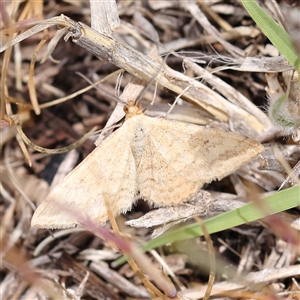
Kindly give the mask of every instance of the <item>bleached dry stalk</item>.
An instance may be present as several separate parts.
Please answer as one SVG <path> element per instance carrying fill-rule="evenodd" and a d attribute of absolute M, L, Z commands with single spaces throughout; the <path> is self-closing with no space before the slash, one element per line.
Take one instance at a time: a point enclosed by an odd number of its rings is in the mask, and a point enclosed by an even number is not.
<path fill-rule="evenodd" d="M 70 37 L 74 43 L 86 49 L 99 58 L 107 61 L 113 64 L 137 77 L 146 81 L 150 81 L 155 77 L 153 83 L 180 94 L 184 91 L 184 99 L 203 108 L 213 115 L 219 120 L 225 122 L 231 122 L 234 128 L 246 135 L 254 137 L 260 134 L 270 126 L 269 120 L 260 116 L 253 115 L 248 106 L 247 111 L 243 108 L 231 103 L 220 95 L 201 83 L 189 77 L 166 66 L 161 69 L 161 63 L 154 60 L 123 42 L 116 39 L 110 35 L 100 33 L 88 26 L 80 22 L 76 22 L 63 15 L 39 22 L 35 26 L 21 34 L 12 40 L 11 46 L 36 33 L 54 25 L 58 25 L 63 28 L 66 42 Z M 5 45 L 0 48 L 0 51 L 7 49 L 10 45 Z M 253 107 L 254 111 L 254 104 L 250 103 Z"/>

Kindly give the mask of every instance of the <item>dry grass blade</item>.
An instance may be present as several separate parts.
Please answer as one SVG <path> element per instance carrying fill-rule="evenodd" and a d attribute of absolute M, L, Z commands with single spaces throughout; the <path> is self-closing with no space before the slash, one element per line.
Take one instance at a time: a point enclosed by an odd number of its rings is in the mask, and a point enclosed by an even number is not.
<path fill-rule="evenodd" d="M 208 300 L 210 298 L 213 285 L 215 281 L 216 273 L 216 262 L 215 253 L 213 245 L 213 243 L 209 234 L 202 219 L 198 217 L 195 217 L 195 220 L 198 222 L 202 229 L 204 233 L 204 235 L 207 245 L 210 263 L 209 262 L 210 267 L 209 278 L 207 286 L 207 290 L 205 292 L 204 300 Z"/>
<path fill-rule="evenodd" d="M 38 53 L 38 52 L 41 48 L 47 41 L 48 37 L 48 33 L 46 29 L 44 32 L 44 34 L 42 40 L 41 40 L 36 49 L 33 55 L 30 65 L 29 78 L 28 83 L 29 93 L 33 109 L 37 115 L 39 115 L 41 111 L 40 107 L 39 106 L 36 94 L 35 86 L 34 81 L 34 73 L 35 71 L 34 66 L 36 61 L 36 57 Z"/>

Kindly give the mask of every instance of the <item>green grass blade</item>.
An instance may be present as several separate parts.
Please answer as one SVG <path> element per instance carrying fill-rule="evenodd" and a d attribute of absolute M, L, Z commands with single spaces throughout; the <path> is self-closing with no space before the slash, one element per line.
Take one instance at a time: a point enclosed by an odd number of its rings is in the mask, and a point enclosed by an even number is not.
<path fill-rule="evenodd" d="M 289 62 L 292 65 L 298 70 L 298 64 L 299 62 L 296 50 L 295 50 L 290 37 L 288 33 L 276 22 L 272 18 L 253 0 L 241 0 L 246 10 L 262 31 L 268 38 L 272 43 Z"/>
<path fill-rule="evenodd" d="M 214 233 L 260 219 L 264 217 L 290 209 L 300 205 L 300 190 L 299 185 L 291 188 L 281 191 L 261 199 L 256 202 L 251 202 L 239 208 L 222 214 L 209 219 L 204 222 L 207 229 L 210 234 Z M 188 225 L 172 231 L 169 231 L 158 237 L 150 241 L 141 248 L 144 252 L 166 244 L 197 237 L 203 235 L 202 230 L 198 223 Z M 125 262 L 125 258 L 123 257 L 115 261 L 114 265 L 118 265 Z"/>

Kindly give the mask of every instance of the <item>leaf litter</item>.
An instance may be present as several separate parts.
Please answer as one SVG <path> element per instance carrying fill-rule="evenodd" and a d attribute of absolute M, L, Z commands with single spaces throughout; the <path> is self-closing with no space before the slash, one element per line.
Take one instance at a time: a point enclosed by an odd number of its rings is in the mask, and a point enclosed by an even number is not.
<path fill-rule="evenodd" d="M 201 80 L 214 90 L 204 90 L 214 97 L 219 97 L 215 90 L 234 103 L 224 102 L 217 109 L 204 102 L 191 100 L 192 105 L 184 101 L 185 92 L 167 118 L 205 125 L 218 129 L 236 131 L 255 139 L 274 141 L 274 132 L 278 131 L 263 112 L 251 115 L 258 107 L 267 106 L 265 88 L 267 84 L 262 72 L 279 72 L 288 69 L 281 58 L 272 57 L 272 66 L 265 64 L 266 56 L 259 61 L 258 56 L 263 48 L 269 45 L 263 36 L 245 16 L 227 12 L 234 7 L 245 12 L 239 4 L 208 4 L 208 10 L 201 5 L 201 14 L 189 6 L 183 7 L 182 11 L 178 10 L 178 3 L 161 1 L 161 7 L 157 7 L 157 1 L 149 1 L 149 7 L 143 6 L 141 2 L 135 1 L 129 4 L 120 2 L 118 9 L 119 17 L 129 25 L 116 30 L 115 34 L 140 52 L 145 53 L 159 40 L 164 51 L 169 51 L 172 42 L 172 50 L 181 51 L 180 55 L 169 56 L 166 62 L 172 70 L 182 72 L 183 54 L 187 64 L 186 75 L 193 77 L 200 76 Z M 114 260 L 115 251 L 106 240 L 102 240 L 84 231 L 68 230 L 48 240 L 40 250 L 37 257 L 33 257 L 34 249 L 49 236 L 49 231 L 38 230 L 30 227 L 34 207 L 39 206 L 49 192 L 49 185 L 54 176 L 64 177 L 67 171 L 62 169 L 63 174 L 55 174 L 58 167 L 67 156 L 51 156 L 28 149 L 32 165 L 30 169 L 14 137 L 14 129 L 3 126 L 1 133 L 3 152 L 1 167 L 1 188 L 2 274 L 1 287 L 3 299 L 37 299 L 46 295 L 61 299 L 103 299 L 146 298 L 151 288 L 147 291 L 127 264 L 114 270 L 109 264 Z M 10 99 L 16 100 L 5 107 L 7 118 L 14 112 L 19 115 L 30 112 L 31 118 L 23 123 L 23 129 L 32 142 L 45 148 L 61 148 L 77 140 L 94 126 L 104 127 L 117 103 L 113 99 L 117 78 L 113 77 L 99 86 L 100 90 L 92 89 L 68 102 L 41 110 L 41 115 L 37 117 L 32 113 L 29 103 L 27 82 L 32 54 L 42 37 L 41 33 L 29 37 L 15 47 L 15 55 L 11 60 L 5 80 Z M 297 274 L 297 253 L 267 228 L 258 223 L 219 233 L 212 236 L 216 251 L 231 264 L 236 264 L 235 273 L 249 273 L 248 282 L 263 284 L 272 288 L 274 294 L 287 295 L 297 294 L 297 284 L 291 278 Z M 105 60 L 98 60 L 86 50 L 72 43 L 59 40 L 53 50 L 52 56 L 60 63 L 55 64 L 49 60 L 35 66 L 35 86 L 38 103 L 43 104 L 86 87 L 86 81 L 74 73 L 79 71 L 94 81 L 117 70 L 116 66 Z M 222 206 L 226 211 L 234 208 L 249 195 L 249 188 L 251 181 L 260 192 L 272 192 L 282 184 L 285 176 L 275 171 L 259 171 L 255 162 L 237 169 L 236 176 L 231 176 L 203 187 L 214 196 L 206 196 L 208 203 L 198 214 L 207 217 L 219 212 L 221 200 L 226 199 L 227 207 Z M 189 246 L 193 251 L 186 257 L 187 248 L 179 245 L 167 246 L 158 253 L 168 262 L 170 270 L 174 270 L 178 291 L 177 298 L 194 299 L 203 296 L 200 286 L 207 282 L 207 272 L 200 272 L 201 264 L 196 253 L 204 243 L 197 237 Z M 88 3 L 65 3 L 56 4 L 54 11 L 49 2 L 40 7 L 45 19 L 63 14 L 90 25 Z M 177 95 L 150 85 L 142 98 L 143 107 L 148 107 L 155 93 L 155 103 L 144 113 L 154 116 L 165 114 Z M 224 280 L 226 264 L 217 270 L 219 277 L 212 293 L 227 291 L 226 297 L 233 298 L 244 296 L 255 298 L 255 294 L 246 290 L 243 284 L 232 286 L 229 281 Z M 150 221 L 159 224 L 160 217 L 147 203 L 139 201 L 131 212 L 117 218 L 120 224 L 151 212 Z M 119 225 L 123 234 L 129 235 L 141 245 L 151 238 L 153 229 L 124 227 Z M 289 141 L 278 141 L 287 161 L 294 161 L 293 166 L 299 161 L 299 148 L 291 145 Z M 171 219 L 161 218 L 160 224 L 168 223 L 174 216 L 171 210 L 177 210 L 184 220 L 196 210 L 193 206 L 186 212 L 175 204 L 170 210 L 166 207 L 160 209 L 166 217 L 170 213 Z M 81 160 L 93 150 L 92 141 L 88 140 L 77 150 L 81 155 Z M 232 51 L 247 51 L 253 58 L 250 64 L 232 55 Z M 225 6 L 210 25 L 209 32 L 205 33 L 201 26 L 211 19 L 211 11 L 220 12 L 220 5 Z M 120 82 L 120 91 L 132 81 L 133 77 L 126 72 Z M 193 63 L 200 60 L 205 70 L 218 78 L 211 78 L 204 72 L 194 68 Z M 239 29 L 238 36 L 230 32 L 241 25 L 247 29 L 255 28 L 256 32 Z M 262 277 L 263 272 L 276 273 L 275 278 Z M 153 267 L 160 269 L 160 264 L 151 256 Z M 56 28 L 49 28 L 49 37 L 55 36 Z M 184 297 L 178 288 L 184 286 L 188 289 Z M 36 12 L 30 9 L 27 18 L 36 17 Z M 276 159 L 268 150 L 266 160 Z M 248 128 L 238 119 L 247 118 Z M 106 276 L 98 270 L 106 265 Z M 166 123 L 164 119 L 151 118 L 151 120 Z M 141 16 L 134 16 L 137 9 L 143 12 Z M 38 54 L 38 61 L 43 55 L 45 47 Z M 71 216 L 79 212 L 70 207 Z M 288 222 L 295 222 L 291 214 Z M 166 191 L 161 191 L 162 202 Z M 146 28 L 143 18 L 149 20 Z M 73 168 L 79 162 L 72 160 Z M 174 149 L 177 157 L 181 150 Z M 93 255 L 88 254 L 86 250 L 93 250 Z M 116 149 L 112 149 L 112 156 L 116 155 Z M 213 37 L 214 29 L 220 32 Z M 20 15 L 23 8 L 16 8 Z M 215 175 L 203 184 L 219 176 Z M 115 284 L 121 278 L 123 284 Z M 238 295 L 233 289 L 241 289 Z M 127 151 L 122 147 L 122 156 Z M 241 73 L 234 70 L 249 71 Z M 273 69 L 282 65 L 282 69 Z M 265 149 L 271 148 L 265 143 Z"/>

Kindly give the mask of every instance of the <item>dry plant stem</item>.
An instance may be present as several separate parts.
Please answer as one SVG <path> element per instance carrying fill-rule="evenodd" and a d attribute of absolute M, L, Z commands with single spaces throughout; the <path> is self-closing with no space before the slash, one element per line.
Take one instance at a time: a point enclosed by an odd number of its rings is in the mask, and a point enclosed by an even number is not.
<path fill-rule="evenodd" d="M 160 43 L 159 42 L 159 37 L 158 33 L 152 23 L 147 20 L 139 11 L 135 11 L 133 18 L 134 22 L 135 25 L 152 41 L 156 44 Z M 146 48 L 149 48 L 149 42 L 144 39 L 142 40 L 143 44 L 148 44 L 148 47 Z M 136 30 L 132 30 L 136 33 L 138 32 Z"/>
<path fill-rule="evenodd" d="M 110 204 L 109 200 L 110 202 L 109 196 L 104 193 L 102 194 L 103 198 L 107 211 L 112 228 L 115 234 L 119 236 L 119 237 L 123 237 L 122 236 L 120 232 L 113 213 L 112 212 Z"/>
<path fill-rule="evenodd" d="M 70 229 L 67 229 L 58 231 L 53 233 L 39 243 L 35 249 L 33 253 L 33 256 L 37 256 L 40 255 L 40 254 L 45 247 L 56 239 L 66 235 L 79 232 L 86 231 L 86 229 L 84 228 L 74 228 Z"/>
<path fill-rule="evenodd" d="M 6 97 L 7 86 L 6 85 L 6 81 L 8 70 L 9 61 L 11 56 L 12 48 L 13 47 L 9 47 L 5 52 L 4 54 L 2 67 L 1 74 L 0 99 L 0 118 L 1 120 L 4 119 L 5 115 Z M 10 42 L 13 36 L 11 35 L 10 34 L 9 41 Z"/>
<path fill-rule="evenodd" d="M 281 164 L 288 175 L 288 177 L 292 179 L 294 183 L 300 186 L 300 182 L 298 178 L 291 168 L 287 161 L 284 158 L 277 145 L 275 143 L 273 146 L 273 151 L 276 158 Z M 285 181 L 284 181 L 282 186 L 278 189 L 281 189 L 285 183 Z"/>
<path fill-rule="evenodd" d="M 231 25 L 223 19 L 215 12 L 208 6 L 206 5 L 204 1 L 197 1 L 197 2 L 202 9 L 204 11 L 218 24 L 226 31 L 229 31 L 233 29 Z"/>
<path fill-rule="evenodd" d="M 102 261 L 97 261 L 89 263 L 89 266 L 91 270 L 104 279 L 108 282 L 112 283 L 115 286 L 121 291 L 131 297 L 141 299 L 148 298 L 149 294 L 146 289 L 142 288 L 142 287 L 130 282 L 129 280 L 124 278 L 117 270 L 115 271 L 110 268 L 109 264 L 106 263 Z"/>
<path fill-rule="evenodd" d="M 44 56 L 41 60 L 40 62 L 41 64 L 45 62 L 47 59 L 51 59 L 53 62 L 54 60 L 51 56 L 52 53 L 57 45 L 57 44 L 62 37 L 67 33 L 67 28 L 63 28 L 58 30 L 57 31 L 54 36 L 50 41 L 47 47 L 47 50 Z M 59 63 L 59 61 L 54 61 L 57 63 Z"/>
<path fill-rule="evenodd" d="M 117 8 L 116 1 L 114 0 L 98 1 L 90 0 L 91 22 L 91 27 L 97 31 L 102 33 L 105 34 L 112 34 L 112 33 L 120 24 L 120 22 Z"/>
<path fill-rule="evenodd" d="M 263 125 L 267 129 L 272 127 L 272 123 L 265 113 L 255 105 L 248 99 L 242 94 L 219 78 L 211 73 L 200 66 L 190 61 L 190 59 L 184 59 L 184 63 L 186 67 L 192 69 L 195 74 L 199 76 L 205 81 L 207 82 L 220 92 L 221 94 L 237 106 L 237 108 L 241 107 L 247 111 L 248 113 L 252 113 Z M 235 113 L 233 110 L 232 112 L 234 115 Z"/>
<path fill-rule="evenodd" d="M 16 202 L 12 202 L 8 207 L 5 212 L 4 216 L 2 216 L 0 227 L 0 234 L 1 240 L 0 238 L 1 245 L 1 249 L 0 256 L 1 262 L 2 262 L 8 252 L 13 245 L 10 240 L 9 235 L 6 233 L 9 232 L 9 228 L 11 227 L 11 221 L 13 218 L 16 206 Z"/>
<path fill-rule="evenodd" d="M 173 41 L 164 44 L 159 46 L 159 52 L 161 55 L 165 54 L 170 51 L 174 51 L 181 50 L 185 48 L 194 47 L 201 45 L 209 45 L 218 42 L 215 36 L 207 35 L 195 39 L 183 38 Z M 259 35 L 260 31 L 253 27 L 240 26 L 242 27 L 236 27 L 228 31 L 220 33 L 220 37 L 225 40 L 237 40 L 243 37 L 249 37 L 253 38 Z M 196 53 L 197 56 L 200 53 Z M 238 60 L 240 59 L 242 58 L 238 58 Z"/>
<path fill-rule="evenodd" d="M 54 188 L 68 173 L 72 171 L 72 170 L 76 164 L 79 158 L 79 155 L 78 151 L 74 150 L 69 151 L 57 169 L 50 186 L 50 190 Z"/>
<path fill-rule="evenodd" d="M 155 295 L 161 299 L 165 299 L 166 297 L 175 298 L 177 293 L 176 289 L 174 287 L 170 282 L 166 280 L 162 274 L 158 272 L 158 270 L 153 267 L 150 261 L 140 249 L 132 247 L 130 255 L 139 263 L 140 268 L 136 265 L 134 260 L 128 260 L 128 262 L 133 269 L 142 281 L 146 288 L 151 288 L 151 293 Z M 158 289 L 149 282 L 140 269 L 146 270 L 151 279 L 163 290 L 165 294 L 161 293 Z"/>
<path fill-rule="evenodd" d="M 151 43 L 143 38 L 137 31 L 136 28 L 131 25 L 127 23 L 122 22 L 121 25 L 121 29 L 126 30 L 126 32 L 136 39 L 142 45 L 147 49 L 150 49 L 152 44 L 153 43 Z"/>
<path fill-rule="evenodd" d="M 76 293 L 76 295 L 80 296 L 75 298 L 77 299 L 76 300 L 79 298 L 80 299 L 82 297 L 85 286 L 89 278 L 90 273 L 87 271 L 86 275 L 80 284 Z"/>
<path fill-rule="evenodd" d="M 130 266 L 132 269 L 140 279 L 149 292 L 154 298 L 156 296 L 163 297 L 165 296 L 154 286 L 150 283 L 144 275 L 142 271 L 139 269 L 134 260 L 130 257 L 128 257 L 127 261 Z M 116 220 L 110 206 L 108 196 L 104 193 L 103 192 L 103 197 L 106 207 L 111 225 L 115 234 L 121 238 L 125 239 L 124 238 L 121 234 L 117 225 Z M 117 249 L 124 255 L 131 255 L 131 253 L 126 253 L 121 249 Z M 128 240 L 127 243 L 129 243 Z"/>
<path fill-rule="evenodd" d="M 1 181 L 0 184 L 0 192 L 1 196 L 11 204 L 14 204 L 15 202 L 15 200 L 10 194 L 4 187 Z M 0 170 L 0 172 L 2 172 L 4 171 L 2 170 Z M 2 173 L 1 174 L 2 177 Z"/>
<path fill-rule="evenodd" d="M 163 269 L 166 273 L 166 274 L 170 276 L 175 283 L 180 289 L 181 291 L 186 290 L 185 286 L 183 285 L 177 277 L 176 275 L 165 261 L 157 252 L 156 250 L 151 250 L 149 251 L 152 255 L 161 265 Z"/>
<path fill-rule="evenodd" d="M 12 23 L 12 21 L 9 15 L 5 5 L 5 1 L 4 0 L 0 0 L 0 15 L 5 27 L 7 28 L 11 28 L 10 27 Z"/>
<path fill-rule="evenodd" d="M 283 56 L 271 57 L 258 57 L 260 58 L 255 57 L 235 58 L 222 56 L 218 56 L 217 60 L 220 60 L 223 64 L 226 63 L 225 66 L 218 67 L 214 69 L 215 72 L 229 69 L 234 70 L 248 72 L 276 73 L 291 70 L 295 70 L 287 61 Z"/>
<path fill-rule="evenodd" d="M 18 23 L 15 24 L 15 27 L 23 21 L 25 23 L 33 17 L 38 17 L 39 19 L 43 19 L 43 1 L 39 0 L 35 1 L 34 0 L 34 5 L 32 1 L 30 1 L 26 2 L 24 7 L 21 12 L 20 16 L 18 18 Z M 23 72 L 21 71 L 22 67 L 22 54 L 21 45 L 15 45 L 14 52 L 15 53 L 14 57 L 16 77 L 16 85 L 17 89 L 21 90 L 22 88 L 22 74 Z M 15 5 L 14 11 L 17 11 L 18 8 L 15 6 L 20 6 L 20 3 L 14 1 Z"/>
<path fill-rule="evenodd" d="M 220 296 L 232 298 L 244 299 L 248 299 L 265 300 L 270 300 L 279 299 L 273 294 L 268 294 L 270 295 L 262 294 L 258 294 L 253 292 L 243 291 L 230 291 L 228 292 L 222 292 L 218 295 Z"/>
<path fill-rule="evenodd" d="M 44 18 L 43 17 L 43 0 L 36 0 L 34 1 L 30 1 L 26 2 L 25 6 L 19 18 L 19 20 L 23 20 L 27 18 L 29 18 L 33 16 L 37 16 L 40 19 Z"/>
<path fill-rule="evenodd" d="M 231 44 L 222 39 L 218 30 L 213 26 L 211 24 L 206 17 L 202 12 L 199 7 L 193 0 L 189 1 L 181 0 L 180 2 L 182 7 L 188 10 L 190 13 L 205 30 L 206 31 L 213 36 L 215 36 L 218 41 L 223 45 L 225 49 L 235 57 L 236 57 L 238 53 L 238 56 L 245 56 L 245 53 L 239 48 L 235 47 Z M 199 0 L 197 1 L 200 2 Z"/>
<path fill-rule="evenodd" d="M 277 268 L 267 268 L 257 272 L 252 272 L 244 276 L 245 277 L 240 277 L 233 282 L 231 281 L 218 282 L 214 284 L 212 292 L 212 296 L 221 295 L 228 295 L 233 297 L 236 291 L 250 286 L 254 289 L 261 290 L 261 285 L 265 286 L 280 279 L 291 277 L 299 276 L 299 265 L 292 265 L 294 266 L 283 267 L 279 269 Z M 188 299 L 198 299 L 204 297 L 206 289 L 205 285 L 199 288 L 191 289 L 184 291 L 184 293 Z M 273 297 L 267 298 L 266 299 L 266 295 L 261 295 L 257 294 L 262 300 L 269 299 L 278 299 Z"/>
<path fill-rule="evenodd" d="M 24 141 L 20 135 L 21 134 L 17 134 L 16 136 L 16 140 L 17 140 L 20 147 L 29 166 L 31 167 L 32 165 L 31 159 L 27 149 Z"/>
<path fill-rule="evenodd" d="M 241 254 L 235 250 L 229 245 L 224 241 L 221 239 L 219 238 L 217 239 L 219 243 L 223 245 L 225 248 L 229 250 L 233 253 L 238 257 L 241 259 L 242 259 Z"/>
<path fill-rule="evenodd" d="M 16 189 L 24 199 L 31 208 L 34 211 L 36 208 L 32 201 L 27 196 L 22 189 L 18 183 L 14 175 L 13 169 L 11 168 L 9 158 L 10 148 L 8 145 L 5 149 L 4 155 L 4 159 L 5 165 L 9 174 L 10 179 L 12 183 Z"/>
<path fill-rule="evenodd" d="M 108 288 L 107 283 L 106 283 L 92 272 L 89 272 L 89 269 L 84 265 L 78 262 L 65 252 L 60 258 L 58 262 L 63 270 L 68 271 L 75 281 L 78 284 L 82 283 L 86 277 L 87 274 L 90 274 L 85 286 L 86 292 L 91 296 L 91 299 L 97 299 L 101 300 L 103 299 L 107 300 L 108 299 L 121 300 L 122 298 L 116 293 L 114 289 Z M 60 298 L 52 298 L 55 299 L 62 299 Z"/>
<path fill-rule="evenodd" d="M 100 80 L 96 82 L 91 85 L 65 97 L 60 98 L 46 103 L 42 104 L 39 106 L 41 109 L 57 105 L 58 104 L 60 104 L 68 100 L 70 100 L 79 95 L 80 95 L 93 88 L 97 88 L 97 85 L 104 82 L 110 78 L 111 77 L 121 72 L 122 72 L 122 70 L 118 70 L 112 73 Z"/>
<path fill-rule="evenodd" d="M 189 86 L 185 88 L 180 94 L 176 96 L 175 100 L 170 107 L 166 114 L 166 118 L 169 115 L 177 104 L 177 103 L 181 97 L 190 87 L 191 86 Z"/>
<path fill-rule="evenodd" d="M 7 244 L 8 251 L 9 251 L 15 247 L 17 247 L 17 244 L 24 232 L 23 230 L 26 225 L 27 221 L 26 210 L 26 203 L 22 201 L 21 202 L 20 204 L 22 213 L 19 220 L 17 220 L 17 223 L 13 230 L 14 231 L 10 231 L 10 228 L 7 232 L 11 232 L 10 233 L 5 235 L 7 236 L 3 239 L 5 239 Z M 12 215 L 10 219 L 10 222 L 14 219 L 14 215 Z M 11 225 L 10 223 L 8 229 Z M 14 209 L 13 214 L 15 211 Z"/>
<path fill-rule="evenodd" d="M 23 281 L 24 282 L 21 282 L 14 294 L 11 299 L 12 300 L 17 300 L 21 298 L 22 294 L 27 287 L 28 287 L 28 283 Z"/>
<path fill-rule="evenodd" d="M 17 90 L 21 91 L 23 86 L 22 79 L 22 55 L 21 46 L 20 44 L 16 44 L 15 46 L 14 44 L 14 52 L 15 76 L 15 86 Z"/>
<path fill-rule="evenodd" d="M 34 79 L 34 74 L 36 58 L 39 51 L 43 45 L 47 42 L 48 38 L 48 30 L 46 29 L 45 28 L 44 33 L 42 40 L 39 43 L 35 50 L 31 60 L 29 72 L 28 86 L 30 98 L 32 105 L 34 111 L 36 115 L 39 115 L 41 112 L 41 110 L 38 103 L 35 86 Z"/>
<path fill-rule="evenodd" d="M 77 300 L 81 298 L 76 295 L 76 296 L 72 293 L 70 292 L 62 285 L 57 281 L 55 279 L 55 282 L 60 289 L 62 289 L 62 294 L 64 299 Z M 83 280 L 80 284 L 79 287 L 82 283 L 83 281 L 85 284 L 88 278 L 89 273 L 87 273 Z"/>
<path fill-rule="evenodd" d="M 33 6 L 32 1 L 26 2 L 25 6 L 22 10 L 20 16 L 18 16 L 18 20 L 15 24 L 15 28 L 23 22 L 25 23 L 29 21 L 29 19 L 33 16 L 40 16 L 40 19 L 42 19 L 42 6 L 40 5 L 41 1 L 35 1 Z M 15 80 L 15 85 L 17 90 L 21 91 L 23 86 L 22 79 L 22 51 L 21 46 L 20 44 L 16 44 L 14 48 Z M 11 4 L 15 7 L 10 11 L 17 11 L 21 3 L 13 2 Z"/>
<path fill-rule="evenodd" d="M 102 59 L 106 60 L 127 71 L 137 77 L 144 80 L 149 81 L 158 74 L 163 72 L 159 63 L 154 61 L 149 57 L 135 50 L 128 45 L 117 40 L 110 36 L 100 34 L 83 23 L 76 23 L 70 19 L 68 20 L 73 22 L 74 27 L 69 33 L 72 38 L 73 42 L 86 49 L 90 52 Z"/>
<path fill-rule="evenodd" d="M 214 247 L 210 236 L 203 221 L 200 217 L 194 216 L 195 219 L 199 224 L 204 234 L 205 240 L 206 240 L 209 257 L 210 263 L 210 269 L 209 280 L 207 286 L 206 292 L 205 293 L 204 300 L 208 300 L 211 294 L 216 274 L 216 263 Z"/>
<path fill-rule="evenodd" d="M 31 142 L 27 137 L 23 131 L 21 125 L 20 121 L 17 115 L 10 117 L 14 119 L 15 126 L 19 134 L 24 142 L 30 147 L 37 151 L 42 153 L 53 154 L 58 154 L 68 152 L 73 149 L 74 149 L 80 145 L 86 140 L 95 132 L 96 128 L 96 127 L 93 128 L 79 140 L 66 147 L 65 147 L 58 149 L 50 149 L 41 147 Z"/>

